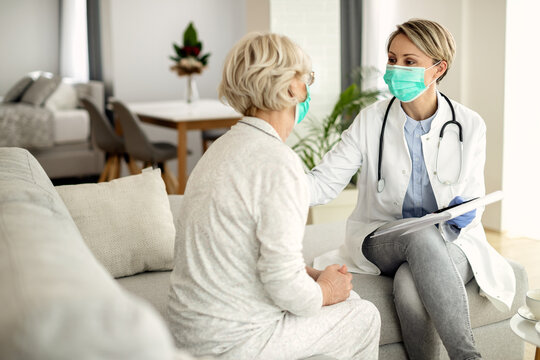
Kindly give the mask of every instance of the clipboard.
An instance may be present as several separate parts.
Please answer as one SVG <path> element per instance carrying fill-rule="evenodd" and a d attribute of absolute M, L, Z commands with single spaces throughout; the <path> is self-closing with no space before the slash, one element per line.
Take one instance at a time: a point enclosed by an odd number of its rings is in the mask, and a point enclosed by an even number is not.
<path fill-rule="evenodd" d="M 462 203 L 443 208 L 419 218 L 411 218 L 393 225 L 387 226 L 383 226 L 374 232 L 370 237 L 376 237 L 387 234 L 394 233 L 399 233 L 399 236 L 407 234 L 435 224 L 442 223 L 476 209 L 493 203 L 502 200 L 503 196 L 503 191 L 496 191 L 485 196 L 469 200 Z"/>

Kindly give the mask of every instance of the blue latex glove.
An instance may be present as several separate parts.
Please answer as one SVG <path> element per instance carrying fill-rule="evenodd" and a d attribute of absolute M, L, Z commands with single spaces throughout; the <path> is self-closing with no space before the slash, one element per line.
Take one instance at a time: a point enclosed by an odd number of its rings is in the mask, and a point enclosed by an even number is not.
<path fill-rule="evenodd" d="M 447 220 L 447 224 L 452 225 L 460 229 L 465 227 L 470 224 L 475 217 L 476 215 L 476 209 L 475 209 L 471 211 L 452 219 L 448 221 Z M 460 204 L 464 202 L 465 200 L 464 198 L 460 196 L 456 196 L 449 204 L 449 206 Z"/>

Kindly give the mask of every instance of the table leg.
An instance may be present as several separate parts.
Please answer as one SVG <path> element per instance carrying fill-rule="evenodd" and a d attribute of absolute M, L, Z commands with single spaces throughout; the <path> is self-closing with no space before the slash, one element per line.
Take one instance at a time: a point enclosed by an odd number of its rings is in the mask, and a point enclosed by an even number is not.
<path fill-rule="evenodd" d="M 177 124 L 178 140 L 177 146 L 178 162 L 178 186 L 177 190 L 180 195 L 184 193 L 187 181 L 187 128 L 185 123 L 181 122 Z"/>
<path fill-rule="evenodd" d="M 535 360 L 540 360 L 540 348 L 538 347 L 536 347 Z"/>

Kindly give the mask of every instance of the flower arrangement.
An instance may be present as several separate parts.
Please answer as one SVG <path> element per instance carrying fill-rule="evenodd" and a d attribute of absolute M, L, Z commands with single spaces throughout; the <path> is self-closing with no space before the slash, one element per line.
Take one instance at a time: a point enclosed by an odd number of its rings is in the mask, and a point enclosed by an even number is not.
<path fill-rule="evenodd" d="M 176 72 L 180 76 L 196 74 L 200 74 L 206 66 L 210 53 L 207 53 L 201 56 L 202 44 L 198 39 L 197 32 L 192 22 L 190 22 L 183 34 L 183 47 L 173 42 L 173 48 L 176 54 L 176 55 L 168 57 L 176 63 L 171 66 L 171 70 Z"/>

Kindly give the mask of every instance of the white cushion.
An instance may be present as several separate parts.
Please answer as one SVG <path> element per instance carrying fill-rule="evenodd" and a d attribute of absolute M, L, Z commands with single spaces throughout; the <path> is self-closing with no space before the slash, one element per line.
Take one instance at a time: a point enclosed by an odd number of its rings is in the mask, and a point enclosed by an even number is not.
<path fill-rule="evenodd" d="M 89 113 L 83 109 L 74 109 L 70 110 L 61 110 L 53 112 L 54 136 L 54 140 L 55 144 L 62 144 L 86 141 L 90 135 L 90 122 Z"/>
<path fill-rule="evenodd" d="M 163 321 L 150 306 L 121 288 L 91 254 L 62 201 L 36 159 L 26 150 L 15 148 L 0 148 L 0 305 L 0 359 L 50 360 L 135 359 L 159 359 L 172 360 L 174 351 L 170 335 Z"/>
<path fill-rule="evenodd" d="M 45 102 L 44 106 L 49 109 L 53 111 L 64 110 L 76 109 L 78 104 L 78 100 L 76 91 L 74 87 L 70 84 L 65 82 L 61 82 L 54 92 L 49 96 Z"/>
<path fill-rule="evenodd" d="M 60 186 L 56 189 L 64 201 L 84 240 L 95 256 L 115 278 L 131 275 L 150 270 L 172 270 L 175 235 L 175 228 L 164 183 L 160 174 L 160 170 L 156 169 L 104 183 Z"/>

